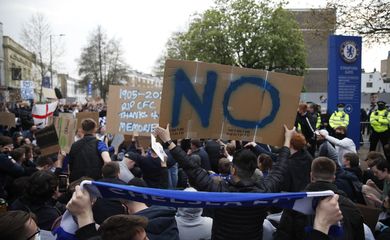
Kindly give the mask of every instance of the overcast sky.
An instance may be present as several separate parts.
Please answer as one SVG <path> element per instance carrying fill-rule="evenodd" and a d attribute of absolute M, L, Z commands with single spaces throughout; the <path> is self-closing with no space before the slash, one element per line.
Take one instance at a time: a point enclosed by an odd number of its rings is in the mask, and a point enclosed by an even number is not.
<path fill-rule="evenodd" d="M 100 24 L 107 32 L 109 36 L 120 39 L 125 51 L 125 57 L 128 63 L 132 68 L 146 73 L 150 73 L 156 60 L 162 52 L 165 44 L 172 32 L 184 29 L 188 22 L 190 15 L 196 12 L 202 12 L 213 4 L 214 0 L 108 0 L 0 0 L 0 20 L 3 24 L 4 35 L 7 35 L 21 43 L 20 36 L 22 26 L 34 13 L 39 12 L 45 14 L 50 23 L 54 34 L 66 34 L 61 40 L 56 38 L 54 40 L 63 42 L 65 52 L 61 59 L 60 71 L 77 78 L 77 63 L 75 59 L 79 58 L 81 49 L 87 44 L 88 35 Z M 380 69 L 380 60 L 387 58 L 387 53 L 390 49 L 389 45 L 375 46 L 369 49 L 363 47 L 363 68 L 370 72 L 375 68 Z M 290 8 L 324 7 L 325 0 L 290 0 Z"/>

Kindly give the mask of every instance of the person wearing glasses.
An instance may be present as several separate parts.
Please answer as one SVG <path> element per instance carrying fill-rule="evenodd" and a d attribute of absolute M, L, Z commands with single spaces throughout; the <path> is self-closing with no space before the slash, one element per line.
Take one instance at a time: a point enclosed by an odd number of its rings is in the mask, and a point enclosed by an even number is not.
<path fill-rule="evenodd" d="M 35 215 L 31 213 L 23 211 L 9 211 L 4 213 L 0 214 L 0 231 L 2 239 L 25 240 L 36 240 L 40 239 L 40 234 L 41 232 L 36 223 Z"/>

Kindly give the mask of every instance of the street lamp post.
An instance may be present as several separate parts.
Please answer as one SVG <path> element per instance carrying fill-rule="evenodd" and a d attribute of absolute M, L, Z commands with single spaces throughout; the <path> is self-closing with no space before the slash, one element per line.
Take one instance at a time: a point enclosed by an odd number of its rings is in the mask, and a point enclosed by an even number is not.
<path fill-rule="evenodd" d="M 64 34 L 59 34 L 57 35 L 51 35 L 49 36 L 50 42 L 50 87 L 53 87 L 53 78 L 52 63 L 52 37 L 56 36 L 61 37 L 66 35 Z"/>

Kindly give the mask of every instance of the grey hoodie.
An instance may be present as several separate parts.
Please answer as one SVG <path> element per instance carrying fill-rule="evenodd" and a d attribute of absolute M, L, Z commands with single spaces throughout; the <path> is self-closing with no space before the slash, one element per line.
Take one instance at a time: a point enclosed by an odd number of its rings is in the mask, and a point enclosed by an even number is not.
<path fill-rule="evenodd" d="M 208 217 L 202 217 L 203 208 L 178 208 L 176 216 L 177 228 L 178 226 L 180 239 L 185 240 L 207 240 L 211 239 L 211 232 L 213 220 Z M 188 188 L 184 191 L 197 191 L 192 188 Z"/>

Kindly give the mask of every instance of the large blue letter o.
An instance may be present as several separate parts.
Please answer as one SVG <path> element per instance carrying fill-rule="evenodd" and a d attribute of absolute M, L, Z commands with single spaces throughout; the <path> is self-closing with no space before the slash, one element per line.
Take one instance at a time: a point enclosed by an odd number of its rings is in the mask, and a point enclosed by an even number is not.
<path fill-rule="evenodd" d="M 273 122 L 280 107 L 280 103 L 279 92 L 276 88 L 263 79 L 258 77 L 241 77 L 241 78 L 231 83 L 224 95 L 223 105 L 224 115 L 227 120 L 233 125 L 239 127 L 247 129 L 262 128 L 269 124 Z M 245 84 L 252 84 L 257 86 L 262 89 L 269 92 L 272 102 L 272 108 L 270 114 L 264 118 L 258 121 L 251 121 L 235 119 L 230 113 L 228 109 L 229 101 L 232 93 Z"/>

